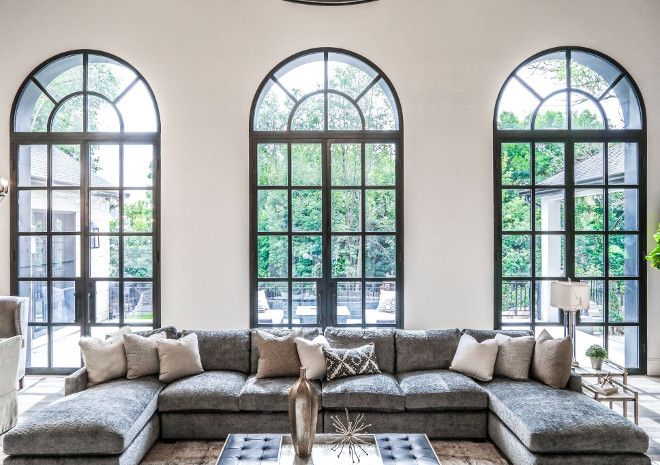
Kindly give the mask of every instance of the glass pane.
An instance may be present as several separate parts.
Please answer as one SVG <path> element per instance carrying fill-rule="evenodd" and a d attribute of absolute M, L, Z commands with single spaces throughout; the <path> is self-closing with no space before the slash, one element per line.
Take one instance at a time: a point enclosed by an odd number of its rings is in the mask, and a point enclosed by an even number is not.
<path fill-rule="evenodd" d="M 366 236 L 366 276 L 369 277 L 384 278 L 382 277 L 392 278 L 396 276 L 396 240 L 395 236 Z"/>
<path fill-rule="evenodd" d="M 361 148 L 360 144 L 333 144 L 331 147 L 331 177 L 333 186 L 357 186 L 361 185 Z"/>
<path fill-rule="evenodd" d="M 577 143 L 574 145 L 575 155 L 574 178 L 576 184 L 604 184 L 604 147 L 602 143 Z"/>
<path fill-rule="evenodd" d="M 567 129 L 567 117 L 566 113 L 567 109 L 567 97 L 566 93 L 561 93 L 552 96 L 543 103 L 539 109 L 534 120 L 534 129 Z"/>
<path fill-rule="evenodd" d="M 99 281 L 95 281 L 95 287 L 94 306 L 95 314 L 94 322 L 98 323 L 119 323 L 120 317 L 119 282 Z"/>
<path fill-rule="evenodd" d="M 503 276 L 531 276 L 531 236 L 525 235 L 504 235 L 502 238 L 502 268 Z"/>
<path fill-rule="evenodd" d="M 396 184 L 396 148 L 395 144 L 365 144 L 365 184 L 369 186 L 392 186 Z"/>
<path fill-rule="evenodd" d="M 575 192 L 575 229 L 578 231 L 599 231 L 604 229 L 604 214 L 603 193 L 603 189 L 577 189 Z"/>
<path fill-rule="evenodd" d="M 291 121 L 291 130 L 315 130 L 320 131 L 324 129 L 324 96 L 321 94 L 317 94 L 309 97 L 302 101 L 295 111 L 295 112 Z"/>
<path fill-rule="evenodd" d="M 638 189 L 610 189 L 608 192 L 608 226 L 609 230 L 618 231 L 634 231 L 638 229 Z"/>
<path fill-rule="evenodd" d="M 19 281 L 19 296 L 30 298 L 30 304 L 28 321 L 32 323 L 48 322 L 48 285 L 46 281 Z"/>
<path fill-rule="evenodd" d="M 27 366 L 34 368 L 46 368 L 49 364 L 49 349 L 48 328 L 44 326 L 32 326 L 28 328 L 27 351 Z"/>
<path fill-rule="evenodd" d="M 289 63 L 276 72 L 276 76 L 280 83 L 291 93 L 299 99 L 303 96 L 315 91 L 324 89 L 325 69 L 324 57 L 323 53 L 315 53 L 303 56 Z"/>
<path fill-rule="evenodd" d="M 639 282 L 635 280 L 613 280 L 608 281 L 609 309 L 608 317 L 610 323 L 635 322 L 639 322 Z"/>
<path fill-rule="evenodd" d="M 317 286 L 315 282 L 296 282 L 292 284 L 293 324 L 317 324 L 318 320 L 317 319 Z"/>
<path fill-rule="evenodd" d="M 322 277 L 322 240 L 321 236 L 293 236 L 292 239 L 293 278 L 313 278 Z"/>
<path fill-rule="evenodd" d="M 80 190 L 59 190 L 52 191 L 51 216 L 52 232 L 80 232 L 80 212 Z"/>
<path fill-rule="evenodd" d="M 373 80 L 377 74 L 374 70 L 363 62 L 347 55 L 336 53 L 329 53 L 327 66 L 328 68 L 328 88 L 342 92 L 354 98 L 361 94 Z"/>
<path fill-rule="evenodd" d="M 362 130 L 362 121 L 359 112 L 352 102 L 341 96 L 329 92 L 328 97 L 328 129 L 333 130 Z"/>
<path fill-rule="evenodd" d="M 88 90 L 97 92 L 113 100 L 131 84 L 137 76 L 130 68 L 108 57 L 97 55 L 89 55 L 88 60 Z"/>
<path fill-rule="evenodd" d="M 91 337 L 103 340 L 107 339 L 111 335 L 119 331 L 119 326 L 94 326 L 90 328 L 90 333 Z"/>
<path fill-rule="evenodd" d="M 572 129 L 604 129 L 605 125 L 601 112 L 597 105 L 593 100 L 582 94 L 577 92 L 571 92 L 571 125 Z"/>
<path fill-rule="evenodd" d="M 117 107 L 122 117 L 124 124 L 124 131 L 129 132 L 154 132 L 158 130 L 158 117 L 156 111 L 155 104 L 147 87 L 142 80 L 131 87 L 131 88 L 117 103 Z"/>
<path fill-rule="evenodd" d="M 87 117 L 88 131 L 93 132 L 120 132 L 120 121 L 117 113 L 112 105 L 106 101 L 98 97 L 92 95 L 88 95 L 88 113 Z"/>
<path fill-rule="evenodd" d="M 531 230 L 531 215 L 530 192 L 528 189 L 502 189 L 502 229 L 505 231 L 522 231 Z"/>
<path fill-rule="evenodd" d="M 119 191 L 94 190 L 90 192 L 90 232 L 119 232 Z"/>
<path fill-rule="evenodd" d="M 123 226 L 125 232 L 151 232 L 153 227 L 153 192 L 150 190 L 124 190 L 124 196 L 123 207 L 124 211 L 123 218 Z"/>
<path fill-rule="evenodd" d="M 124 268 L 123 273 L 124 277 L 137 278 L 152 278 L 153 259 L 152 237 L 124 237 L 123 243 L 124 247 L 123 252 Z"/>
<path fill-rule="evenodd" d="M 501 146 L 502 185 L 527 185 L 531 184 L 530 166 L 530 161 L 531 151 L 530 144 L 524 143 L 506 143 Z"/>
<path fill-rule="evenodd" d="M 535 248 L 536 246 L 535 265 L 536 269 L 535 274 L 540 277 L 561 277 L 565 276 L 565 235 L 536 235 Z"/>
<path fill-rule="evenodd" d="M 45 232 L 47 227 L 47 216 L 46 218 L 47 204 L 47 190 L 31 190 L 27 191 L 18 191 L 18 232 Z"/>
<path fill-rule="evenodd" d="M 396 130 L 399 126 L 398 115 L 393 95 L 385 82 L 381 79 L 378 83 L 371 88 L 358 102 L 365 118 L 365 128 L 368 130 Z"/>
<path fill-rule="evenodd" d="M 83 58 L 82 54 L 74 54 L 63 57 L 51 62 L 36 73 L 35 77 L 48 91 L 57 101 L 74 92 L 83 91 Z"/>
<path fill-rule="evenodd" d="M 55 105 L 33 82 L 28 82 L 22 92 L 15 112 L 14 127 L 15 131 L 20 132 L 46 132 L 49 116 Z"/>
<path fill-rule="evenodd" d="M 376 283 L 367 283 L 365 289 L 366 311 L 366 324 L 376 325 L 389 324 L 396 324 L 396 318 L 397 301 L 396 290 L 396 284 L 393 282 L 378 282 Z"/>
<path fill-rule="evenodd" d="M 47 147 L 44 145 L 21 145 L 18 149 L 17 183 L 18 187 L 39 187 L 46 186 L 47 178 Z"/>
<path fill-rule="evenodd" d="M 71 278 L 80 276 L 80 236 L 60 236 L 54 235 L 52 238 L 52 277 L 58 277 Z"/>
<path fill-rule="evenodd" d="M 60 367 L 65 368 L 77 368 L 81 366 L 81 357 L 79 344 L 79 340 L 81 335 L 79 326 L 56 326 L 52 328 L 53 334 L 53 367 L 56 368 Z"/>
<path fill-rule="evenodd" d="M 641 129 L 642 125 L 642 116 L 639 101 L 633 88 L 628 78 L 624 78 L 600 101 L 605 110 L 607 117 L 610 129 Z"/>
<path fill-rule="evenodd" d="M 47 240 L 46 236 L 20 236 L 18 240 L 18 277 L 47 277 Z"/>
<path fill-rule="evenodd" d="M 608 333 L 608 358 L 614 362 L 628 368 L 639 368 L 639 328 L 635 326 L 610 326 Z"/>
<path fill-rule="evenodd" d="M 320 232 L 322 227 L 322 190 L 291 190 L 292 200 L 292 223 L 293 231 L 298 232 Z"/>
<path fill-rule="evenodd" d="M 362 324 L 362 284 L 359 282 L 339 282 L 337 285 L 337 298 L 336 317 L 338 325 L 351 324 Z"/>
<path fill-rule="evenodd" d="M 258 282 L 258 289 L 257 297 L 258 305 L 258 324 L 275 324 L 273 325 L 288 323 L 289 299 L 289 284 L 285 282 Z"/>
<path fill-rule="evenodd" d="M 55 112 L 52 122 L 52 132 L 83 132 L 83 95 L 77 95 L 66 100 Z"/>
<path fill-rule="evenodd" d="M 361 229 L 361 190 L 345 190 L 332 190 L 331 195 L 331 228 L 333 232 L 359 232 Z"/>
<path fill-rule="evenodd" d="M 590 286 L 590 304 L 588 310 L 582 310 L 580 313 L 580 322 L 587 323 L 601 323 L 604 321 L 605 293 L 605 282 L 602 280 L 584 280 L 582 281 Z"/>
<path fill-rule="evenodd" d="M 297 186 L 320 186 L 322 183 L 322 148 L 320 144 L 291 144 L 292 170 L 292 185 Z M 286 183 L 286 172 L 284 172 L 283 181 L 284 186 Z M 284 165 L 283 169 L 286 169 L 286 158 L 284 158 Z M 261 175 L 259 179 L 261 186 Z"/>
<path fill-rule="evenodd" d="M 537 231 L 563 231 L 565 223 L 565 191 L 562 189 L 535 189 L 535 223 Z"/>
<path fill-rule="evenodd" d="M 56 145 L 52 147 L 52 182 L 53 186 L 81 186 L 81 169 L 80 164 L 81 160 L 80 151 L 80 146 L 76 145 Z"/>
<path fill-rule="evenodd" d="M 283 131 L 287 129 L 288 121 L 290 113 L 294 105 L 294 101 L 276 84 L 272 81 L 269 81 L 261 95 L 257 107 L 254 124 L 256 130 L 261 131 Z"/>
<path fill-rule="evenodd" d="M 118 187 L 120 183 L 119 178 L 119 145 L 90 145 L 90 187 Z"/>
<path fill-rule="evenodd" d="M 575 270 L 576 276 L 603 276 L 604 272 L 604 264 L 603 260 L 604 248 L 604 239 L 602 235 L 575 235 Z"/>
<path fill-rule="evenodd" d="M 288 276 L 288 240 L 287 236 L 258 236 L 257 242 L 258 258 L 258 277 L 280 278 Z"/>
<path fill-rule="evenodd" d="M 150 282 L 124 282 L 124 322 L 131 324 L 151 324 L 153 321 L 153 284 Z"/>
<path fill-rule="evenodd" d="M 604 59 L 591 53 L 579 51 L 571 51 L 571 87 L 582 90 L 596 97 L 598 97 L 609 88 L 610 84 L 620 75 L 620 70 Z"/>
<path fill-rule="evenodd" d="M 535 145 L 535 183 L 538 185 L 560 185 L 565 184 L 565 167 L 564 144 L 560 143 L 540 143 Z"/>
<path fill-rule="evenodd" d="M 361 236 L 333 236 L 331 242 L 332 254 L 332 277 L 343 277 L 347 278 L 356 277 L 361 277 L 362 273 L 361 250 Z"/>
<path fill-rule="evenodd" d="M 52 321 L 55 323 L 72 323 L 76 321 L 76 285 L 75 281 L 54 281 L 52 285 Z"/>
<path fill-rule="evenodd" d="M 535 281 L 535 321 L 543 323 L 560 323 L 560 315 L 561 311 L 557 308 L 551 305 L 551 281 Z"/>
<path fill-rule="evenodd" d="M 367 190 L 365 199 L 366 231 L 371 232 L 396 232 L 396 190 Z"/>
<path fill-rule="evenodd" d="M 585 355 L 586 349 L 592 345 L 598 345 L 604 347 L 604 328 L 601 326 L 577 326 L 576 331 L 575 352 L 575 356 L 580 365 L 589 367 L 591 366 L 589 358 Z"/>
<path fill-rule="evenodd" d="M 639 268 L 639 255 L 638 239 L 637 235 L 617 235 L 609 235 L 609 246 L 608 250 L 609 268 L 609 272 L 610 276 L 628 276 L 633 277 L 638 276 Z"/>
<path fill-rule="evenodd" d="M 114 278 L 119 276 L 119 237 L 115 236 L 90 236 L 90 273 L 91 277 Z"/>
<path fill-rule="evenodd" d="M 561 326 L 537 326 L 535 329 L 535 336 L 538 338 L 541 333 L 545 330 L 554 338 L 564 338 L 564 328 Z"/>
<path fill-rule="evenodd" d="M 498 129 L 530 129 L 531 118 L 533 113 L 540 102 L 537 98 L 516 79 L 512 78 L 506 84 L 501 94 L 498 105 Z"/>
<path fill-rule="evenodd" d="M 529 85 L 539 94 L 544 97 L 553 92 L 567 87 L 566 76 L 566 70 L 567 66 L 566 59 L 566 54 L 563 50 L 544 55 L 534 60 L 520 68 L 516 74 Z"/>
<path fill-rule="evenodd" d="M 152 145 L 124 145 L 123 183 L 124 187 L 151 187 L 153 183 L 153 149 Z"/>
<path fill-rule="evenodd" d="M 638 148 L 637 143 L 608 143 L 608 180 L 610 184 L 638 184 Z"/>
<path fill-rule="evenodd" d="M 517 323 L 530 321 L 530 309 L 531 283 L 527 281 L 504 281 L 502 284 L 501 294 L 502 304 L 502 323 Z"/>
<path fill-rule="evenodd" d="M 288 167 L 287 144 L 259 144 L 257 151 L 257 169 L 258 185 L 263 186 L 284 186 L 288 184 Z"/>
<path fill-rule="evenodd" d="M 259 190 L 257 202 L 258 204 L 258 231 L 263 232 L 282 232 L 288 230 L 288 194 L 286 190 Z"/>

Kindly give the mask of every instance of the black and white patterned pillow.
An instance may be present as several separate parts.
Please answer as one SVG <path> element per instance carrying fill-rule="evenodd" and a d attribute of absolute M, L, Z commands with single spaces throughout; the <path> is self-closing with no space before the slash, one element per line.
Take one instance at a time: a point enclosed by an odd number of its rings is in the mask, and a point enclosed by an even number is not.
<path fill-rule="evenodd" d="M 368 344 L 354 349 L 344 349 L 323 347 L 323 352 L 325 357 L 327 368 L 327 379 L 330 380 L 345 377 L 368 374 L 377 374 L 381 373 L 377 363 L 375 348 L 373 343 Z"/>

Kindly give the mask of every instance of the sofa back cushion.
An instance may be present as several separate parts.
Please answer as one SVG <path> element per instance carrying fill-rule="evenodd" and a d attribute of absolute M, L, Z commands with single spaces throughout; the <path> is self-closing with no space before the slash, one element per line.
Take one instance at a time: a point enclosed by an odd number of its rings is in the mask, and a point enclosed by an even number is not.
<path fill-rule="evenodd" d="M 449 368 L 457 348 L 461 335 L 460 329 L 448 329 L 444 330 L 396 330 L 395 340 L 396 352 L 396 373 L 402 373 L 427 370 L 445 370 Z"/>
<path fill-rule="evenodd" d="M 494 339 L 497 333 L 513 337 L 518 337 L 534 335 L 533 331 L 527 330 L 499 330 L 477 329 L 465 329 L 461 332 L 464 334 L 467 334 L 475 338 L 478 342 L 482 342 L 488 339 Z"/>
<path fill-rule="evenodd" d="M 250 369 L 250 330 L 246 329 L 241 329 L 237 330 L 184 330 L 181 335 L 184 336 L 191 333 L 197 334 L 199 345 L 199 349 L 202 365 L 205 371 L 214 370 L 219 370 L 236 371 L 245 373 L 249 373 Z"/>
<path fill-rule="evenodd" d="M 258 366 L 259 356 L 258 338 L 256 334 L 256 330 L 251 330 L 250 339 L 251 339 L 250 360 L 250 374 L 256 374 Z M 259 331 L 265 332 L 277 337 L 281 337 L 289 335 L 292 331 L 290 329 L 282 328 L 259 328 Z M 310 340 L 321 334 L 320 328 L 302 328 L 302 337 L 306 339 Z"/>
<path fill-rule="evenodd" d="M 390 373 L 394 373 L 395 367 L 395 330 L 386 328 L 378 329 L 344 328 L 328 327 L 325 331 L 325 336 L 332 348 L 357 348 L 372 343 L 375 345 L 377 363 L 382 372 Z"/>

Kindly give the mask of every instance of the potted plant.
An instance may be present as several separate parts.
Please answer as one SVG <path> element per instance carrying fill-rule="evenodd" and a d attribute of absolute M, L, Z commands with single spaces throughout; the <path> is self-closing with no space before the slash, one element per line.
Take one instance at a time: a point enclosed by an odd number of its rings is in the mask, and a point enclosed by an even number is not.
<path fill-rule="evenodd" d="M 657 245 L 645 258 L 651 265 L 652 267 L 660 269 L 660 224 L 657 231 L 653 237 L 657 244 Z"/>
<path fill-rule="evenodd" d="M 592 345 L 586 350 L 585 355 L 589 357 L 591 361 L 592 368 L 595 370 L 601 370 L 603 360 L 607 358 L 608 355 L 606 350 L 599 345 L 595 344 Z"/>

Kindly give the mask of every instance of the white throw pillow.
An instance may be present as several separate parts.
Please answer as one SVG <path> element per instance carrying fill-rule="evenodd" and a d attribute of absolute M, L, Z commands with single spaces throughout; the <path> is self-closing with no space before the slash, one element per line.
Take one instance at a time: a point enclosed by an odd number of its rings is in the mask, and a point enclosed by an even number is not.
<path fill-rule="evenodd" d="M 166 333 L 162 332 L 145 337 L 137 334 L 125 334 L 123 340 L 126 354 L 127 368 L 127 379 L 134 379 L 145 376 L 159 374 L 160 366 L 157 345 L 157 341 L 161 339 L 166 339 Z"/>
<path fill-rule="evenodd" d="M 326 373 L 326 360 L 323 351 L 323 347 L 329 348 L 330 346 L 327 340 L 324 336 L 320 335 L 311 340 L 311 341 L 300 337 L 296 338 L 295 342 L 302 368 L 306 368 L 306 377 L 311 380 L 325 377 Z"/>
<path fill-rule="evenodd" d="M 84 337 L 80 338 L 79 343 L 84 364 L 87 371 L 88 381 L 88 386 L 99 384 L 113 379 L 125 377 L 127 373 L 127 367 L 126 356 L 123 341 L 124 334 L 130 333 L 130 328 L 124 327 L 117 332 L 111 335 L 105 340 L 89 337 Z"/>
<path fill-rule="evenodd" d="M 198 374 L 203 372 L 199 350 L 197 334 L 192 333 L 177 340 L 165 339 L 159 339 L 156 341 L 160 365 L 159 380 L 168 383 L 184 377 Z"/>
<path fill-rule="evenodd" d="M 460 340 L 457 349 L 450 367 L 450 370 L 458 372 L 482 381 L 491 381 L 493 377 L 493 373 L 498 351 L 498 342 L 494 339 L 489 339 L 480 343 L 473 337 L 465 333 Z"/>

